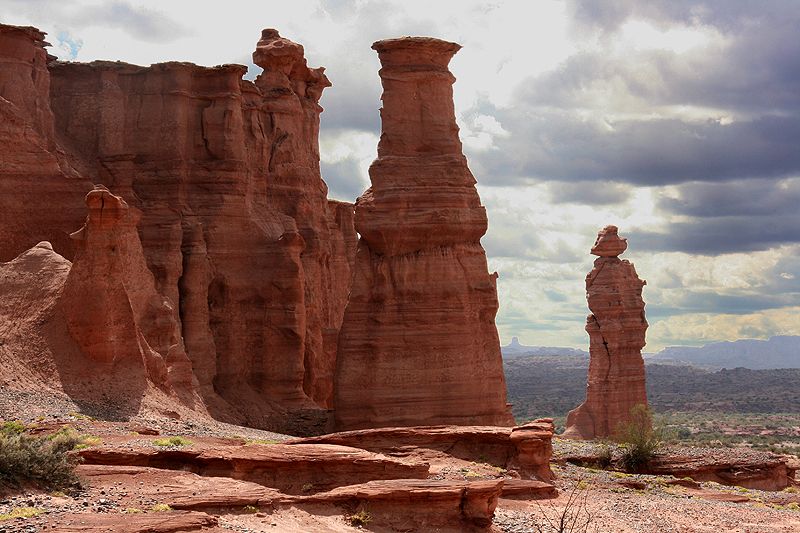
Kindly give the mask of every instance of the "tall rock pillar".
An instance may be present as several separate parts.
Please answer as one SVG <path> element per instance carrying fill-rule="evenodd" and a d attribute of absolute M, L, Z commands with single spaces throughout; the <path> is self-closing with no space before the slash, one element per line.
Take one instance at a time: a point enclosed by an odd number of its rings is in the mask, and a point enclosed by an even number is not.
<path fill-rule="evenodd" d="M 641 351 L 645 344 L 645 333 L 648 326 L 645 316 L 642 289 L 646 282 L 638 278 L 633 264 L 618 257 L 627 249 L 627 241 L 618 237 L 618 227 L 606 226 L 600 233 L 590 253 L 598 256 L 593 269 L 586 277 L 587 300 L 591 313 L 587 319 L 586 330 L 590 338 L 590 361 L 586 401 L 568 414 L 565 437 L 589 439 L 613 436 L 620 425 L 628 421 L 632 409 L 637 405 L 647 406 L 645 383 L 645 369 Z"/>
<path fill-rule="evenodd" d="M 382 64 L 380 74 L 383 86 L 382 130 L 377 157 L 370 168 L 371 186 L 356 202 L 355 229 L 360 233 L 352 287 L 339 339 L 334 402 L 336 429 L 443 424 L 511 425 L 513 421 L 508 409 L 498 336 L 494 321 L 497 310 L 496 275 L 488 272 L 486 256 L 479 240 L 487 230 L 487 219 L 459 140 L 452 94 L 453 76 L 446 67 L 460 45 L 431 38 L 411 37 L 380 41 L 373 44 Z"/>

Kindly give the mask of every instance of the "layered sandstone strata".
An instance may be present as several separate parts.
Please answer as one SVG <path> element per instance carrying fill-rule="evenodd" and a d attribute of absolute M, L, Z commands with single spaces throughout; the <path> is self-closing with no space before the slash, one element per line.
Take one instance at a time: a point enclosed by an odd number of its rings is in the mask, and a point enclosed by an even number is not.
<path fill-rule="evenodd" d="M 156 291 L 153 277 L 146 265 L 136 229 L 137 214 L 120 198 L 103 187 L 97 187 L 86 196 L 88 212 L 84 226 L 72 235 L 76 243 L 75 261 L 71 263 L 54 251 L 50 243 L 42 242 L 9 262 L 0 264 L 0 336 L 3 340 L 0 358 L 5 375 L 14 375 L 17 388 L 40 391 L 49 388 L 66 393 L 76 403 L 130 417 L 137 413 L 146 396 L 163 405 L 165 397 L 171 397 L 175 404 L 202 412 L 204 408 L 177 325 L 172 318 L 173 303 Z"/>
<path fill-rule="evenodd" d="M 647 406 L 644 364 L 641 351 L 645 344 L 645 334 L 648 324 L 645 318 L 642 289 L 646 282 L 638 278 L 633 264 L 617 257 L 627 249 L 627 240 L 619 238 L 617 226 L 608 226 L 600 231 L 591 253 L 598 256 L 593 269 L 586 277 L 587 300 L 591 313 L 587 319 L 586 330 L 590 338 L 590 361 L 586 401 L 568 414 L 565 437 L 589 439 L 613 436 L 620 426 L 630 420 L 631 410 L 638 405 Z"/>
<path fill-rule="evenodd" d="M 75 259 L 65 282 L 59 305 L 65 317 L 68 331 L 84 355 L 83 364 L 119 374 L 117 378 L 127 381 L 138 375 L 164 390 L 176 395 L 189 407 L 203 409 L 196 390 L 197 385 L 174 314 L 175 303 L 156 291 L 153 275 L 147 267 L 136 227 L 138 215 L 121 197 L 113 195 L 105 187 L 97 186 L 85 197 L 88 214 L 84 226 L 70 236 L 77 242 Z"/>
<path fill-rule="evenodd" d="M 176 323 L 204 397 L 215 414 L 254 425 L 275 427 L 276 420 L 286 420 L 285 411 L 331 406 L 335 351 L 355 248 L 352 204 L 328 204 L 326 186 L 320 177 L 318 143 L 320 95 L 329 84 L 322 69 L 307 68 L 302 46 L 281 38 L 275 30 L 265 30 L 252 58 L 264 71 L 254 83 L 241 79 L 247 68 L 236 64 L 208 68 L 177 62 L 141 67 L 117 62 L 51 63 L 51 97 L 57 131 L 82 163 L 85 175 L 123 195 L 141 214 L 138 229 L 145 258 L 159 294 L 173 303 L 171 320 Z"/>
<path fill-rule="evenodd" d="M 372 185 L 356 202 L 355 229 L 360 233 L 352 287 L 340 335 L 336 373 L 335 416 L 337 429 L 440 424 L 473 425 L 510 425 L 514 422 L 508 411 L 499 342 L 494 320 L 497 309 L 496 274 L 488 273 L 486 256 L 479 239 L 487 230 L 487 219 L 459 141 L 452 95 L 453 76 L 446 67 L 460 45 L 435 39 L 414 37 L 380 41 L 373 44 L 382 64 L 380 74 L 383 86 L 382 131 L 377 158 L 369 169 Z"/>
<path fill-rule="evenodd" d="M 60 255 L 72 258 L 73 248 L 68 234 L 81 225 L 85 215 L 83 199 L 92 184 L 81 178 L 72 167 L 56 139 L 49 96 L 50 80 L 47 69 L 48 55 L 45 49 L 44 33 L 35 28 L 12 26 L 0 24 L 0 259 L 8 262 L 41 241 L 49 241 Z"/>

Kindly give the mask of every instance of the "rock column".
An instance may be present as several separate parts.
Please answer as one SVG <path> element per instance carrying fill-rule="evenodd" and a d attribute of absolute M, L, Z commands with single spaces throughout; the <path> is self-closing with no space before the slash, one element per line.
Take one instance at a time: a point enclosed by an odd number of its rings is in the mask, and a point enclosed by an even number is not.
<path fill-rule="evenodd" d="M 647 406 L 645 383 L 645 369 L 641 351 L 645 344 L 645 334 L 648 324 L 645 318 L 642 289 L 646 282 L 638 278 L 633 264 L 618 257 L 627 249 L 627 240 L 619 238 L 617 226 L 606 226 L 599 234 L 591 253 L 598 256 L 593 269 L 586 277 L 587 300 L 591 313 L 587 319 L 586 330 L 590 338 L 590 362 L 586 401 L 568 414 L 565 437 L 589 439 L 613 436 L 621 424 L 628 421 L 632 409 L 638 405 Z"/>
<path fill-rule="evenodd" d="M 452 95 L 453 76 L 446 67 L 460 45 L 431 38 L 414 37 L 379 41 L 373 45 L 382 63 L 380 74 L 383 86 L 382 130 L 377 157 L 370 169 L 371 187 L 356 201 L 355 228 L 361 235 L 357 249 L 353 283 L 340 334 L 335 386 L 335 417 L 337 429 L 442 424 L 510 425 L 514 422 L 508 410 L 498 335 L 494 321 L 497 309 L 496 274 L 490 274 L 480 239 L 487 230 L 487 219 L 459 141 Z"/>

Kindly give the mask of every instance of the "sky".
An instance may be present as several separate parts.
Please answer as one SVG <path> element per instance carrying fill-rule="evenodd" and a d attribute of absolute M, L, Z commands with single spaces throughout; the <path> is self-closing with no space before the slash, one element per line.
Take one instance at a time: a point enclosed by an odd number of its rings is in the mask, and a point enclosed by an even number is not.
<path fill-rule="evenodd" d="M 600 227 L 614 223 L 630 244 L 625 254 L 648 285 L 643 289 L 649 326 L 646 352 L 672 345 L 698 345 L 716 341 L 800 334 L 800 38 L 800 2 L 793 0 L 653 0 L 536 0 L 480 2 L 469 0 L 320 0 L 203 2 L 176 0 L 0 0 L 0 22 L 36 26 L 47 32 L 53 54 L 64 60 L 113 59 L 143 65 L 176 59 L 206 65 L 237 63 L 248 65 L 250 79 L 260 72 L 250 59 L 262 27 L 272 27 L 304 46 L 309 66 L 324 66 L 333 86 L 323 94 L 320 142 L 322 171 L 332 197 L 353 202 L 369 185 L 368 166 L 375 157 L 380 125 L 379 61 L 370 47 L 375 40 L 406 35 L 434 36 L 464 45 L 451 63 L 457 116 L 462 142 L 489 217 L 489 231 L 483 239 L 491 271 L 497 271 L 500 306 L 497 323 L 503 344 L 518 335 L 522 344 L 587 348 L 585 278 L 595 258 L 588 253 Z"/>

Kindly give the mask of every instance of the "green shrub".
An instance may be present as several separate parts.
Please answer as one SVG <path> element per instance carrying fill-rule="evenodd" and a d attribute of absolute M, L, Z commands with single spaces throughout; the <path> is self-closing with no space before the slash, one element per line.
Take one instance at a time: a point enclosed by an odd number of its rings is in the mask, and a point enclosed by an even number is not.
<path fill-rule="evenodd" d="M 178 436 L 172 436 L 174 437 L 163 438 L 154 440 L 153 443 L 158 446 L 166 447 L 171 446 L 185 446 L 193 444 L 191 441 L 182 437 Z"/>
<path fill-rule="evenodd" d="M 48 437 L 32 436 L 21 433 L 12 433 L 0 432 L 0 481 L 12 484 L 18 484 L 24 481 L 30 481 L 48 488 L 57 489 L 70 487 L 78 482 L 74 469 L 78 459 L 68 454 L 80 441 L 80 436 L 68 430 L 62 430 Z"/>
<path fill-rule="evenodd" d="M 649 409 L 643 405 L 637 405 L 631 409 L 629 422 L 620 425 L 616 433 L 616 440 L 622 444 L 623 452 L 620 460 L 623 467 L 628 471 L 635 472 L 646 466 L 655 456 L 663 441 L 663 430 L 653 427 L 652 415 Z"/>
<path fill-rule="evenodd" d="M 26 428 L 24 423 L 20 421 L 17 420 L 13 421 L 9 421 L 3 422 L 0 428 L 0 433 L 6 435 L 11 435 L 20 434 L 24 432 Z"/>

